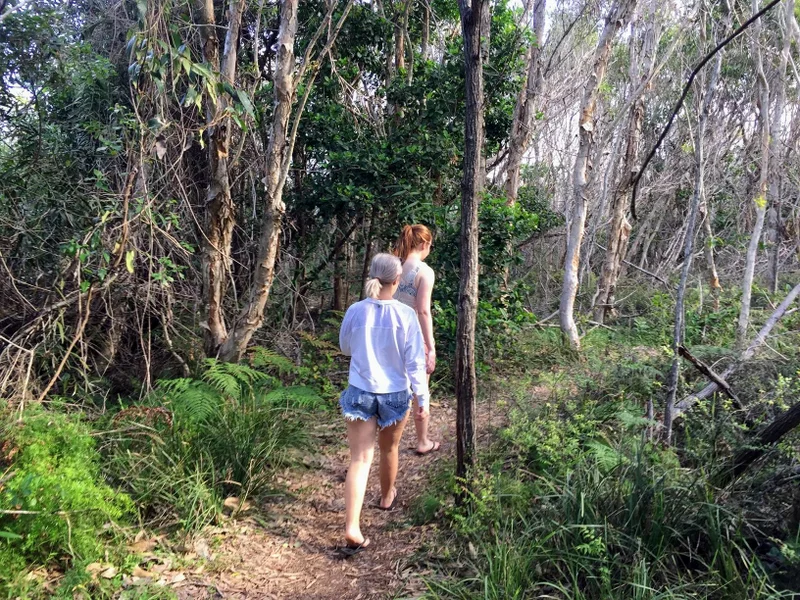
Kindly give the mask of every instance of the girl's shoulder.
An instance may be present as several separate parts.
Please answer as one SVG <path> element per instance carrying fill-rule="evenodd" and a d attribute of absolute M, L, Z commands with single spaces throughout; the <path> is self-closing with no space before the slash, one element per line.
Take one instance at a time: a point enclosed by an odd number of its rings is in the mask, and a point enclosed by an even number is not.
<path fill-rule="evenodd" d="M 432 279 L 436 276 L 433 270 L 426 262 L 420 261 L 419 264 L 419 276 L 421 276 Z"/>

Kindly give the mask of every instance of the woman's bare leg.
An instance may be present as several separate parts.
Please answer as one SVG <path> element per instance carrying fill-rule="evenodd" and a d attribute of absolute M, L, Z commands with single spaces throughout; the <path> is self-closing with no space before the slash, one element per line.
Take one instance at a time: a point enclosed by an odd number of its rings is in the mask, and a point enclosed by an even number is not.
<path fill-rule="evenodd" d="M 380 450 L 380 474 L 381 495 L 380 506 L 387 509 L 393 501 L 395 493 L 394 488 L 398 470 L 399 458 L 399 446 L 403 431 L 408 418 L 408 412 L 402 420 L 394 424 L 381 429 L 378 434 L 378 442 Z"/>
<path fill-rule="evenodd" d="M 376 417 L 365 421 L 347 421 L 348 439 L 351 457 L 345 483 L 345 497 L 346 517 L 345 538 L 348 544 L 355 545 L 363 543 L 365 539 L 360 530 L 360 517 L 370 469 L 374 454 L 375 434 L 377 427 Z"/>
<path fill-rule="evenodd" d="M 414 412 L 414 417 L 415 429 L 417 437 L 417 452 L 426 453 L 434 449 L 436 443 L 428 438 L 429 431 L 430 411 L 423 417 L 419 417 L 417 414 L 417 400 L 415 394 L 412 401 L 412 409 Z M 428 383 L 430 383 L 430 374 L 428 374 Z"/>
<path fill-rule="evenodd" d="M 417 440 L 417 452 L 425 452 L 429 451 L 433 448 L 434 444 L 428 437 L 430 415 L 429 411 L 423 418 L 417 415 L 415 411 L 414 421 Z M 413 405 L 415 410 L 417 408 L 416 396 L 414 396 Z"/>

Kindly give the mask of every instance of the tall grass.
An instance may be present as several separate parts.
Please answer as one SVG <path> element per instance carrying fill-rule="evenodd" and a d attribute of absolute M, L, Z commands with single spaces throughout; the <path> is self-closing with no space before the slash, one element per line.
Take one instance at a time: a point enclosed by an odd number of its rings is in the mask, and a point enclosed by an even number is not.
<path fill-rule="evenodd" d="M 322 401 L 313 391 L 303 387 L 282 387 L 274 377 L 247 366 L 221 363 L 211 360 L 201 378 L 161 381 L 154 393 L 141 404 L 122 411 L 116 417 L 106 436 L 107 470 L 119 485 L 129 493 L 141 510 L 143 519 L 152 525 L 175 526 L 188 533 L 196 531 L 214 519 L 226 494 L 243 498 L 259 493 L 267 487 L 276 469 L 285 464 L 291 449 L 304 447 L 308 442 L 302 414 Z"/>
<path fill-rule="evenodd" d="M 790 597 L 775 588 L 758 558 L 740 514 L 725 507 L 701 471 L 682 468 L 674 452 L 652 444 L 644 434 L 645 423 L 632 417 L 624 404 L 618 403 L 615 412 L 587 401 L 579 406 L 566 402 L 515 413 L 499 447 L 491 454 L 502 459 L 502 468 L 488 468 L 469 507 L 455 510 L 453 522 L 463 540 L 471 542 L 477 553 L 467 559 L 472 577 L 430 583 L 428 598 L 486 599 L 559 598 L 595 600 L 644 600 L 690 598 L 767 598 Z M 516 497 L 507 493 L 516 488 Z"/>

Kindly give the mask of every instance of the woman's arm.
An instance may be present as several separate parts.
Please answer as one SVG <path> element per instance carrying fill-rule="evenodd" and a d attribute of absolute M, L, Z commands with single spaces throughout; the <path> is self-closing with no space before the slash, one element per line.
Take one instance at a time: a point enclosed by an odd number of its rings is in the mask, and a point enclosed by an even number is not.
<path fill-rule="evenodd" d="M 347 356 L 351 356 L 352 353 L 351 348 L 351 341 L 352 319 L 353 312 L 351 307 L 347 310 L 340 329 L 339 342 L 342 353 Z"/>
<path fill-rule="evenodd" d="M 425 349 L 418 318 L 409 310 L 405 319 L 405 331 L 404 360 L 408 377 L 410 381 L 412 391 L 416 394 L 419 406 L 427 409 L 429 401 L 428 379 L 426 371 Z"/>
<path fill-rule="evenodd" d="M 433 372 L 435 368 L 435 344 L 433 334 L 433 326 L 431 310 L 431 299 L 435 276 L 433 270 L 426 266 L 420 270 L 417 289 L 417 294 L 416 309 L 426 348 L 426 369 L 429 374 Z"/>

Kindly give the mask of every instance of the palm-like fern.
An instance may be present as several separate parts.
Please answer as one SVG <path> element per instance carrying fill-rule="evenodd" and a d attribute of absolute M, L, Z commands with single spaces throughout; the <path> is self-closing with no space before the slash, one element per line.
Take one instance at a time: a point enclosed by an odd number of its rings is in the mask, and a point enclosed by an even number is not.
<path fill-rule="evenodd" d="M 306 386 L 288 386 L 274 389 L 263 396 L 263 401 L 271 405 L 289 408 L 314 409 L 323 408 L 323 400 L 317 392 L 311 388 Z"/>
<path fill-rule="evenodd" d="M 253 367 L 257 369 L 261 369 L 268 372 L 276 372 L 281 375 L 293 374 L 297 369 L 296 365 L 287 358 L 275 352 L 263 347 L 254 347 L 249 352 L 250 362 Z"/>
<path fill-rule="evenodd" d="M 155 428 L 144 425 L 117 441 L 112 459 L 121 465 L 116 470 L 126 473 L 126 482 L 131 491 L 153 515 L 177 519 L 188 528 L 196 528 L 209 521 L 223 494 L 233 491 L 240 495 L 253 494 L 268 483 L 275 469 L 287 459 L 288 449 L 305 445 L 307 439 L 302 414 L 323 406 L 322 398 L 311 388 L 304 386 L 283 386 L 274 374 L 295 375 L 300 371 L 289 360 L 265 349 L 256 349 L 251 356 L 251 365 L 223 363 L 213 359 L 206 361 L 206 367 L 200 378 L 184 378 L 159 381 L 156 390 L 142 403 L 147 407 L 162 407 L 172 411 L 173 427 Z"/>

